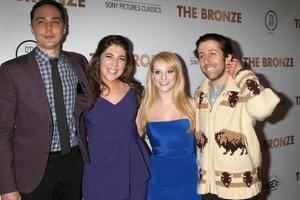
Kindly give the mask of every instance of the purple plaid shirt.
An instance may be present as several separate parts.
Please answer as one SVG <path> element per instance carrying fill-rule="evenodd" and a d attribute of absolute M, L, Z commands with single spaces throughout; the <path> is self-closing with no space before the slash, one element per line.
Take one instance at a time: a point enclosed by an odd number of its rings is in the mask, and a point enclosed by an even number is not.
<path fill-rule="evenodd" d="M 72 69 L 67 59 L 61 54 L 58 58 L 58 66 L 63 88 L 64 102 L 66 109 L 67 120 L 69 128 L 70 138 L 70 143 L 72 147 L 78 144 L 78 139 L 76 135 L 76 131 L 75 120 L 73 115 L 74 111 L 76 94 L 76 88 L 78 81 L 78 79 L 75 73 Z M 51 73 L 51 69 L 50 58 L 47 54 L 43 53 L 40 49 L 36 48 L 35 51 L 35 55 L 39 68 L 40 72 L 46 91 L 48 99 L 49 106 L 51 111 L 53 127 L 53 133 L 51 147 L 51 152 L 60 151 L 60 143 L 58 129 L 57 125 L 57 121 L 54 103 L 54 97 L 52 84 Z"/>

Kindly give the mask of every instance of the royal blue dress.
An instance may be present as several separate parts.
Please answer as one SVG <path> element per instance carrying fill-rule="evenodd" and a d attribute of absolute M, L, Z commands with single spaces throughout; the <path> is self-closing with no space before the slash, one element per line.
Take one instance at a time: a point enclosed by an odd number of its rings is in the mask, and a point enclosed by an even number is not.
<path fill-rule="evenodd" d="M 149 160 L 149 155 L 137 132 L 135 120 L 137 111 L 137 95 L 131 88 L 126 95 L 117 104 L 113 104 L 100 96 L 96 101 L 94 107 L 90 110 L 84 113 L 84 118 L 89 141 L 88 146 L 90 158 L 90 164 L 85 165 L 84 169 L 83 184 L 83 194 L 84 200 L 145 200 L 147 193 L 147 183 L 149 176 L 148 166 Z"/>
<path fill-rule="evenodd" d="M 197 182 L 198 180 L 196 158 L 194 139 L 194 134 L 187 132 L 189 125 L 189 121 L 186 119 L 179 119 L 179 120 L 152 122 L 147 122 L 147 132 L 152 148 L 153 153 L 151 157 L 150 173 L 151 177 L 148 183 L 148 193 L 147 200 L 199 200 L 202 198 L 197 193 Z"/>

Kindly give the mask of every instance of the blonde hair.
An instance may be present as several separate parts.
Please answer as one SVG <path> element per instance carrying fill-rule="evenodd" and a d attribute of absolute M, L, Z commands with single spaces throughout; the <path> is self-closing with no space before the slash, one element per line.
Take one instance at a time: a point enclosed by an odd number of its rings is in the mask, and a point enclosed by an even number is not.
<path fill-rule="evenodd" d="M 175 105 L 179 112 L 186 116 L 189 121 L 190 125 L 188 131 L 190 132 L 195 129 L 195 109 L 191 103 L 188 96 L 185 91 L 185 81 L 183 73 L 182 66 L 181 62 L 178 57 L 175 53 L 164 51 L 166 52 L 161 52 L 155 55 L 152 59 L 149 68 L 146 81 L 146 87 L 143 93 L 141 105 L 138 113 L 137 120 L 137 125 L 139 132 L 145 134 L 146 132 L 146 124 L 148 120 L 148 114 L 150 109 L 154 103 L 158 98 L 158 91 L 156 87 L 153 82 L 152 75 L 153 73 L 154 63 L 158 63 L 162 65 L 171 67 L 176 73 L 176 83 L 174 87 L 173 94 L 173 101 Z"/>

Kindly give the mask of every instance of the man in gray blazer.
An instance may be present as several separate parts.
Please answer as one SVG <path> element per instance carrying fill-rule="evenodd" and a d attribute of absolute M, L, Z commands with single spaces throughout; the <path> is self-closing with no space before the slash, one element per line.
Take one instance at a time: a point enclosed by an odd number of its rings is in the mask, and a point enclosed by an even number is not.
<path fill-rule="evenodd" d="M 67 14 L 65 8 L 57 2 L 52 0 L 41 0 L 32 7 L 31 14 L 31 28 L 37 42 L 37 47 L 30 53 L 3 63 L 0 68 L 0 188 L 1 200 L 46 200 L 50 199 L 81 200 L 81 182 L 83 163 L 89 161 L 87 150 L 87 144 L 82 116 L 83 112 L 91 106 L 92 100 L 88 82 L 85 75 L 86 59 L 80 54 L 62 51 L 61 47 L 63 39 L 67 32 Z M 51 61 L 55 57 L 58 69 L 58 77 L 60 77 L 61 101 L 57 101 L 55 91 L 53 70 Z M 62 150 L 61 122 L 60 113 L 64 113 L 67 136 L 67 150 Z M 58 104 L 63 105 L 63 109 L 56 109 Z"/>

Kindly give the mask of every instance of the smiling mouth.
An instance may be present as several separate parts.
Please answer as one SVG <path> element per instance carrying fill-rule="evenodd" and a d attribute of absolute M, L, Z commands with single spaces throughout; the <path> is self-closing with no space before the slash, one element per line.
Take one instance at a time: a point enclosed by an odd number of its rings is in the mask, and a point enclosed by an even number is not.
<path fill-rule="evenodd" d="M 212 71 L 216 68 L 214 66 L 210 66 L 205 68 L 207 69 L 206 70 L 208 71 Z"/>
<path fill-rule="evenodd" d="M 159 84 L 162 86 L 166 86 L 170 83 L 168 82 L 160 82 Z"/>
<path fill-rule="evenodd" d="M 45 36 L 45 39 L 49 40 L 54 39 L 54 36 Z"/>
<path fill-rule="evenodd" d="M 113 69 L 108 69 L 108 72 L 111 74 L 116 74 L 117 72 L 117 70 Z"/>

